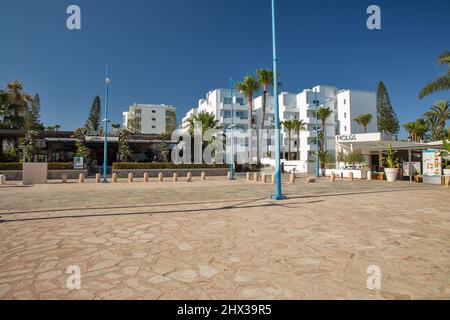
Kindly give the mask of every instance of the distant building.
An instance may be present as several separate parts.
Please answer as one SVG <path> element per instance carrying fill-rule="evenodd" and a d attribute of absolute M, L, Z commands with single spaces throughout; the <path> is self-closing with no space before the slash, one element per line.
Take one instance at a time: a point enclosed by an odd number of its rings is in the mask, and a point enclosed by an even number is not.
<path fill-rule="evenodd" d="M 123 113 L 123 127 L 126 128 L 135 133 L 146 134 L 162 134 L 170 132 L 176 129 L 176 110 L 173 106 L 161 104 L 162 105 L 144 104 L 137 104 L 135 103 L 129 107 L 129 111 Z"/>

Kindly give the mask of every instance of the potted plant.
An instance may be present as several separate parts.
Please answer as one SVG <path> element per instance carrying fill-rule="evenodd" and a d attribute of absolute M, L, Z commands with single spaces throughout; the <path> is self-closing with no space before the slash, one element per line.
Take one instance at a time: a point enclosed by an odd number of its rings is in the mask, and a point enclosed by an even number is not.
<path fill-rule="evenodd" d="M 389 144 L 387 152 L 387 154 L 384 160 L 386 165 L 386 168 L 384 169 L 386 176 L 387 181 L 390 182 L 394 182 L 396 181 L 399 167 L 399 162 L 395 151 L 393 151 L 392 144 Z"/>
<path fill-rule="evenodd" d="M 37 143 L 37 139 L 40 134 L 36 131 L 32 130 L 28 130 L 24 139 L 24 161 L 22 169 L 22 181 L 23 185 L 42 184 L 47 183 L 47 172 L 48 168 L 47 163 L 43 162 L 35 162 L 35 158 L 36 154 L 39 149 Z"/>

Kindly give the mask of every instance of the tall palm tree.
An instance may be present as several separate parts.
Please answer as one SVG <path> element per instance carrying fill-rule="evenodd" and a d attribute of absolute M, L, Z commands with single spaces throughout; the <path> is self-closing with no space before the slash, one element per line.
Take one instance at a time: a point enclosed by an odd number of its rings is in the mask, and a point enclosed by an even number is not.
<path fill-rule="evenodd" d="M 404 129 L 408 132 L 409 137 L 407 138 L 411 141 L 416 141 L 415 130 L 415 122 L 410 122 L 403 125 Z"/>
<path fill-rule="evenodd" d="M 445 130 L 446 125 L 446 121 L 450 119 L 450 102 L 447 100 L 440 100 L 435 102 L 435 103 L 431 108 L 425 115 L 428 116 L 433 115 L 437 117 L 439 122 L 439 125 L 442 130 Z"/>
<path fill-rule="evenodd" d="M 428 125 L 429 129 L 429 138 L 433 141 L 435 141 L 440 140 L 444 138 L 446 134 L 446 130 L 441 128 L 440 125 L 438 115 L 428 112 L 426 113 L 425 114 L 425 120 Z"/>
<path fill-rule="evenodd" d="M 354 119 L 355 122 L 364 127 L 364 130 L 366 134 L 367 132 L 367 128 L 372 119 L 372 114 L 363 114 Z"/>
<path fill-rule="evenodd" d="M 318 109 L 317 114 L 317 118 L 321 121 L 323 133 L 322 144 L 323 148 L 326 148 L 326 142 L 325 144 L 326 136 L 326 120 L 331 116 L 332 112 L 332 111 L 330 108 L 326 107 L 322 107 Z"/>
<path fill-rule="evenodd" d="M 195 124 L 195 122 L 200 122 L 202 127 L 201 128 L 202 133 L 201 131 L 202 137 L 205 133 L 205 132 L 211 129 L 219 129 L 218 125 L 219 121 L 215 119 L 215 115 L 213 113 L 209 113 L 205 111 L 203 111 L 196 115 L 192 115 L 187 121 L 189 125 L 189 132 L 191 136 L 194 136 Z"/>
<path fill-rule="evenodd" d="M 307 124 L 302 120 L 294 119 L 293 121 L 292 119 L 293 125 L 293 127 L 297 134 L 297 161 L 301 160 L 300 159 L 300 135 L 301 131 L 305 131 L 307 127 Z"/>
<path fill-rule="evenodd" d="M 31 100 L 31 97 L 23 91 L 23 86 L 17 79 L 7 84 L 8 101 L 7 102 L 8 107 L 11 111 L 14 116 L 19 116 L 24 114 L 28 109 L 28 104 Z"/>
<path fill-rule="evenodd" d="M 447 65 L 448 69 L 446 74 L 434 80 L 429 83 L 423 88 L 419 94 L 419 100 L 426 96 L 439 91 L 450 90 L 450 51 L 446 51 L 439 56 L 437 62 L 441 65 Z"/>
<path fill-rule="evenodd" d="M 287 120 L 283 122 L 282 123 L 282 124 L 288 132 L 288 160 L 291 160 L 291 146 L 292 130 L 295 130 L 295 125 L 293 120 Z"/>
<path fill-rule="evenodd" d="M 256 72 L 258 79 L 263 91 L 262 102 L 262 111 L 260 119 L 260 128 L 258 142 L 261 142 L 263 137 L 264 124 L 265 116 L 266 111 L 267 97 L 269 86 L 273 86 L 274 77 L 273 75 L 273 71 L 265 69 L 257 69 Z M 258 165 L 260 162 L 260 152 L 258 149 L 257 155 L 257 159 Z"/>
<path fill-rule="evenodd" d="M 242 94 L 246 95 L 248 100 L 248 129 L 249 151 L 249 166 L 251 170 L 253 167 L 252 163 L 253 159 L 252 146 L 252 139 L 253 137 L 252 132 L 253 98 L 254 93 L 260 89 L 260 83 L 254 77 L 250 76 L 246 76 L 243 82 L 238 82 L 236 85 L 236 89 Z"/>

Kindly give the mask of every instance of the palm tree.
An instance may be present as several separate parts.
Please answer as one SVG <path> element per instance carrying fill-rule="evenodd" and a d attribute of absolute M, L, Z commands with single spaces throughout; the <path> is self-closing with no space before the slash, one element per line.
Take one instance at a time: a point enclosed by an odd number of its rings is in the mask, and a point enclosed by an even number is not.
<path fill-rule="evenodd" d="M 418 142 L 425 139 L 425 135 L 429 130 L 429 125 L 424 118 L 420 118 L 415 121 L 416 122 L 412 122 L 402 125 L 409 134 L 409 138 L 411 141 Z"/>
<path fill-rule="evenodd" d="M 416 141 L 415 132 L 415 122 L 410 122 L 403 125 L 404 129 L 408 132 L 409 136 L 408 139 L 411 141 Z"/>
<path fill-rule="evenodd" d="M 450 102 L 447 100 L 439 100 L 441 101 L 436 101 L 434 105 L 431 107 L 430 111 L 425 114 L 427 117 L 435 115 L 438 119 L 439 125 L 442 130 L 445 130 L 447 120 L 450 119 Z"/>
<path fill-rule="evenodd" d="M 218 129 L 219 127 L 218 125 L 219 121 L 215 119 L 215 115 L 213 113 L 209 113 L 205 111 L 203 111 L 196 115 L 192 115 L 187 121 L 189 125 L 189 132 L 191 136 L 194 136 L 195 132 L 195 122 L 200 122 L 202 127 L 201 126 L 201 131 L 202 137 L 208 130 L 213 129 Z"/>
<path fill-rule="evenodd" d="M 325 150 L 319 150 L 318 153 L 316 151 L 315 156 L 319 158 L 320 167 L 322 170 L 322 175 L 325 176 L 325 171 L 326 163 L 328 163 L 332 161 L 332 154 Z"/>
<path fill-rule="evenodd" d="M 243 82 L 238 82 L 236 85 L 236 89 L 242 94 L 246 95 L 248 100 L 248 123 L 249 157 L 249 166 L 251 170 L 253 167 L 252 163 L 253 159 L 252 150 L 252 123 L 253 117 L 252 119 L 253 111 L 253 97 L 254 93 L 260 89 L 260 84 L 254 77 L 250 76 L 246 76 Z"/>
<path fill-rule="evenodd" d="M 293 127 L 297 134 L 297 161 L 301 160 L 300 159 L 300 135 L 301 131 L 305 131 L 307 127 L 307 124 L 302 120 L 294 119 L 293 121 L 292 119 L 293 125 Z"/>
<path fill-rule="evenodd" d="M 364 130 L 366 134 L 367 132 L 367 128 L 372 119 L 372 114 L 363 114 L 354 119 L 355 122 L 364 127 Z"/>
<path fill-rule="evenodd" d="M 269 86 L 273 86 L 274 77 L 273 76 L 273 71 L 265 69 L 257 69 L 256 72 L 258 79 L 259 82 L 262 87 L 263 91 L 262 102 L 262 112 L 260 120 L 260 128 L 258 142 L 261 142 L 263 137 L 264 124 L 265 116 L 266 111 L 267 97 Z M 258 149 L 257 155 L 257 159 L 258 165 L 260 162 L 260 153 Z"/>
<path fill-rule="evenodd" d="M 31 100 L 31 97 L 23 91 L 23 85 L 17 80 L 8 83 L 7 87 L 8 99 L 7 103 L 8 107 L 12 112 L 13 116 L 19 116 L 25 113 L 28 109 L 28 104 Z"/>
<path fill-rule="evenodd" d="M 292 130 L 295 130 L 295 125 L 293 120 L 287 120 L 283 122 L 282 123 L 282 124 L 288 132 L 288 160 L 291 160 L 291 136 Z"/>
<path fill-rule="evenodd" d="M 419 94 L 419 100 L 430 94 L 440 91 L 449 90 L 450 88 L 450 51 L 446 51 L 439 56 L 437 62 L 441 65 L 447 65 L 448 67 L 447 73 L 440 77 L 434 80 L 429 83 L 423 88 Z"/>
<path fill-rule="evenodd" d="M 429 138 L 433 141 L 441 140 L 445 137 L 446 133 L 445 129 L 440 128 L 439 119 L 437 115 L 429 112 L 428 112 L 426 113 L 425 114 L 425 120 L 428 125 L 429 129 Z"/>
<path fill-rule="evenodd" d="M 318 109 L 317 114 L 317 118 L 321 121 L 323 132 L 323 136 L 322 147 L 325 148 L 326 148 L 325 139 L 326 141 L 326 121 L 329 116 L 331 116 L 332 112 L 332 111 L 330 108 L 326 107 L 322 107 Z"/>

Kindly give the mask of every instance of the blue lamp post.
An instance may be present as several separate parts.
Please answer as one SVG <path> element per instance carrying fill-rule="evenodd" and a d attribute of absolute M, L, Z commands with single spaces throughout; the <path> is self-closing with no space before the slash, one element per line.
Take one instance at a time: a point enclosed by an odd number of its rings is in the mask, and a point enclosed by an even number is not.
<path fill-rule="evenodd" d="M 104 134 L 104 149 L 103 170 L 103 183 L 107 183 L 108 182 L 107 177 L 107 157 L 108 151 L 107 147 L 108 143 L 107 141 L 108 137 L 108 122 L 109 124 L 108 113 L 109 86 L 111 82 L 111 81 L 109 77 L 109 68 L 110 67 L 106 66 L 106 75 L 105 82 L 106 86 L 105 103 L 105 118 L 101 121 L 103 122 Z"/>
<path fill-rule="evenodd" d="M 233 80 L 234 79 L 230 78 L 230 82 L 231 108 L 231 155 L 230 174 L 230 180 L 235 180 L 234 165 L 234 115 L 234 101 Z"/>
<path fill-rule="evenodd" d="M 273 200 L 282 200 L 288 198 L 282 195 L 281 185 L 280 156 L 280 132 L 279 109 L 278 92 L 277 67 L 278 57 L 277 59 L 276 42 L 275 3 L 275 0 L 272 0 L 272 25 L 273 47 L 273 67 L 274 87 L 273 85 L 274 93 L 274 110 L 275 132 L 275 195 L 271 196 Z"/>

